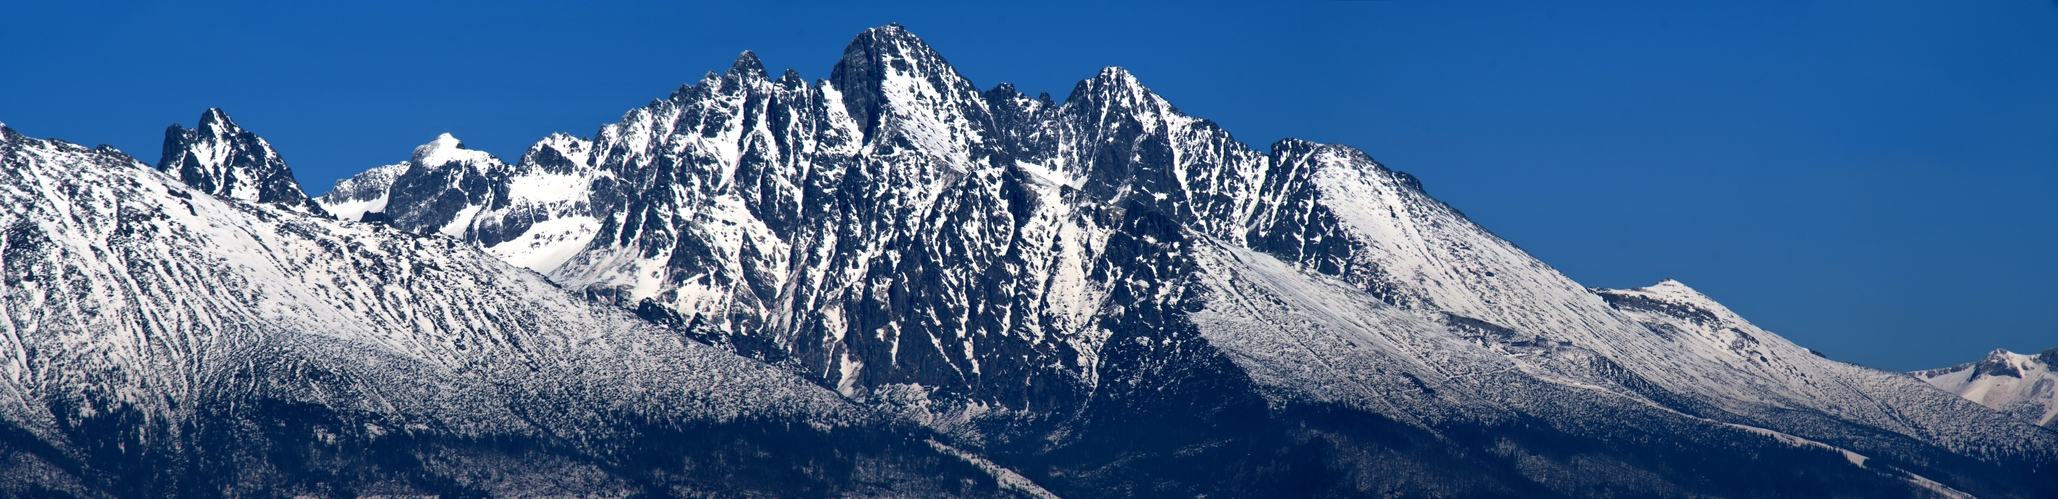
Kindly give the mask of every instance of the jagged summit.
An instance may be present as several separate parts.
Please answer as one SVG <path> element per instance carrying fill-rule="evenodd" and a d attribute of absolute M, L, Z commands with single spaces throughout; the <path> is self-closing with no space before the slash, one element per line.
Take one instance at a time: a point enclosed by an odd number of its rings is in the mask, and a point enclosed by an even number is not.
<path fill-rule="evenodd" d="M 2024 372 L 2044 364 L 2037 356 L 2020 354 L 1997 348 L 1989 353 L 1977 364 L 1984 375 L 2022 377 Z"/>
<path fill-rule="evenodd" d="M 408 170 L 412 163 L 402 162 L 374 168 L 350 177 L 338 180 L 328 192 L 314 200 L 326 210 L 340 219 L 352 221 L 378 222 L 385 220 L 385 208 L 393 181 Z"/>
<path fill-rule="evenodd" d="M 506 177 L 509 166 L 489 153 L 469 149 L 451 133 L 441 133 L 436 138 L 415 148 L 407 161 L 379 167 L 339 181 L 331 190 L 315 201 L 340 218 L 347 220 L 387 223 L 406 230 L 462 236 L 471 221 L 493 194 L 491 176 Z"/>
<path fill-rule="evenodd" d="M 387 223 L 405 230 L 462 237 L 472 219 L 493 194 L 493 182 L 490 178 L 495 172 L 507 168 L 505 164 L 489 153 L 469 149 L 450 133 L 442 133 L 433 140 L 416 148 L 411 155 L 407 169 L 395 177 L 389 191 L 386 203 Z"/>
<path fill-rule="evenodd" d="M 762 63 L 759 58 L 753 51 L 745 50 L 736 59 L 729 70 L 732 73 L 739 73 L 753 76 L 761 78 L 766 77 L 767 73 Z"/>
<path fill-rule="evenodd" d="M 947 105 L 977 91 L 937 53 L 921 39 L 897 24 L 868 29 L 855 37 L 847 46 L 842 57 L 832 69 L 829 81 L 841 94 L 844 109 L 867 134 L 873 133 L 886 115 L 894 112 L 891 102 L 909 100 L 918 96 L 945 101 L 938 104 Z"/>
<path fill-rule="evenodd" d="M 1169 103 L 1144 86 L 1133 74 L 1118 66 L 1108 66 L 1094 76 L 1077 83 L 1067 100 L 1068 104 L 1090 109 L 1104 109 L 1115 112 L 1116 116 L 1184 115 Z"/>
<path fill-rule="evenodd" d="M 166 129 L 162 155 L 157 168 L 174 174 L 187 184 L 200 191 L 214 196 L 251 202 L 269 203 L 306 211 L 320 212 L 321 208 L 302 191 L 286 163 L 267 141 L 239 126 L 220 108 L 208 108 L 192 130 L 175 123 Z"/>
<path fill-rule="evenodd" d="M 1119 87 L 1126 90 L 1139 91 L 1147 91 L 1136 76 L 1121 66 L 1106 66 L 1097 72 L 1095 76 L 1081 81 L 1079 85 L 1083 88 L 1100 87 Z"/>
<path fill-rule="evenodd" d="M 338 182 L 335 188 L 317 200 L 342 219 L 384 223 L 407 231 L 454 237 L 476 245 L 504 261 L 540 272 L 551 272 L 593 237 L 600 223 L 591 214 L 595 196 L 596 182 L 607 182 L 613 175 L 595 169 L 592 159 L 595 151 L 591 140 L 562 133 L 551 134 L 530 147 L 513 166 L 488 153 L 469 149 L 453 135 L 446 133 L 416 148 L 408 161 L 376 168 Z"/>

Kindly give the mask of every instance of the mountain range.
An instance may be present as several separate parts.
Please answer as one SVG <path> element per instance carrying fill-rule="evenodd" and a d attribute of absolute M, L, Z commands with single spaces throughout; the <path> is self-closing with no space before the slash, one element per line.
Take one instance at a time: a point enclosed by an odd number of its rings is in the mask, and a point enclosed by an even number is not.
<path fill-rule="evenodd" d="M 84 497 L 457 495 L 1224 497 L 1277 496 L 1488 497 L 2058 497 L 2058 429 L 2026 415 L 2032 395 L 1985 401 L 1999 368 L 1957 368 L 1907 375 L 1830 360 L 1754 325 L 1677 280 L 1629 290 L 1584 287 L 1430 196 L 1419 181 L 1350 147 L 1289 139 L 1253 149 L 1210 121 L 1186 115 L 1118 67 L 1079 82 L 1063 102 L 1001 84 L 982 91 L 908 30 L 894 24 L 859 33 L 825 80 L 770 74 L 753 53 L 583 136 L 551 134 L 510 164 L 446 134 L 309 199 L 277 150 L 214 108 L 191 130 L 173 124 L 156 168 L 109 147 L 89 148 L 0 128 L 6 381 L 0 384 L 0 491 Z M 2049 368 L 2006 359 L 2018 387 L 2050 398 Z"/>

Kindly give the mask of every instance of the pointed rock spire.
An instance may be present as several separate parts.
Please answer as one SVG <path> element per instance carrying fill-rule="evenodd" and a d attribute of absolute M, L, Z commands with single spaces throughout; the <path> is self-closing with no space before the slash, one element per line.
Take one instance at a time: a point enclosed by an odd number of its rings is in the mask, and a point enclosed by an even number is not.
<path fill-rule="evenodd" d="M 174 174 L 191 187 L 217 197 L 275 204 L 313 212 L 322 211 L 301 189 L 288 166 L 267 141 L 240 127 L 220 108 L 210 108 L 204 112 L 193 130 L 174 123 L 167 130 L 158 169 Z"/>
<path fill-rule="evenodd" d="M 886 88 L 889 79 L 914 79 L 916 84 L 932 86 L 948 99 L 957 95 L 978 93 L 945 60 L 918 37 L 895 23 L 866 30 L 855 37 L 833 69 L 829 81 L 841 93 L 845 110 L 866 132 L 875 129 L 889 104 Z"/>
<path fill-rule="evenodd" d="M 1067 101 L 1092 108 L 1129 109 L 1150 108 L 1154 111 L 1164 111 L 1177 112 L 1170 104 L 1157 96 L 1125 69 L 1117 66 L 1110 66 L 1103 69 L 1093 77 L 1078 82 Z"/>
<path fill-rule="evenodd" d="M 755 75 L 759 77 L 765 77 L 767 74 L 759 58 L 753 51 L 744 50 L 732 64 L 729 73 L 743 75 Z"/>
<path fill-rule="evenodd" d="M 717 91 L 732 91 L 738 88 L 758 86 L 762 82 L 770 82 L 768 75 L 761 62 L 754 52 L 747 50 L 741 53 L 732 64 L 731 68 L 718 76 Z"/>

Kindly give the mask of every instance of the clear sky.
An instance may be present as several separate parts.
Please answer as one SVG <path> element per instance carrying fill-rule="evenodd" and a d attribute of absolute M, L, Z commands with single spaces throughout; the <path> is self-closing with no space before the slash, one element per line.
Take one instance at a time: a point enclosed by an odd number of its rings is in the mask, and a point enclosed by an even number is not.
<path fill-rule="evenodd" d="M 1213 119 L 1255 147 L 1289 136 L 1357 146 L 1393 168 L 1416 174 L 1430 192 L 1588 286 L 1634 287 L 1672 276 L 1714 297 L 1762 326 L 1837 359 L 1905 371 L 1972 361 L 1995 347 L 2028 353 L 2058 345 L 2058 2 L 2052 0 L 1660 1 L 1611 2 L 1390 0 L 1238 3 L 1027 3 L 663 2 L 10 2 L 0 14 L 0 120 L 28 135 L 115 146 L 154 163 L 167 124 L 193 124 L 204 108 L 219 107 L 278 147 L 312 195 L 356 171 L 405 160 L 413 147 L 445 132 L 509 160 L 550 131 L 583 135 L 752 49 L 775 71 L 790 66 L 810 78 L 824 78 L 850 37 L 867 27 L 900 21 L 984 89 L 1003 81 L 1059 98 L 1102 66 L 1124 66 L 1188 114 Z"/>

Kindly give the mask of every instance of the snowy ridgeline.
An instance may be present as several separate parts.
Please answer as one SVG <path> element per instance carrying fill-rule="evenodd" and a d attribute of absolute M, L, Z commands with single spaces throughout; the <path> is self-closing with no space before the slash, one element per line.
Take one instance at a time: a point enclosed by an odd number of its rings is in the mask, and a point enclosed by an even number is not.
<path fill-rule="evenodd" d="M 2058 435 L 1898 374 L 1831 361 L 1759 328 L 1675 280 L 1632 290 L 1586 289 L 1426 194 L 1416 180 L 1348 147 L 1287 139 L 1257 151 L 1208 121 L 1187 116 L 1117 67 L 1080 82 L 1063 104 L 1002 85 L 981 92 L 914 35 L 891 25 L 860 33 L 826 80 L 769 76 L 753 53 L 585 137 L 550 135 L 511 165 L 443 135 L 400 162 L 340 182 L 314 206 L 193 187 L 292 177 L 275 151 L 216 111 L 168 145 L 192 164 L 153 173 L 117 153 L 10 136 L 6 157 L 21 204 L 8 223 L 55 243 L 6 253 L 8 273 L 29 268 L 36 279 L 8 281 L 18 425 L 58 442 L 78 418 L 111 403 L 174 421 L 229 394 L 283 398 L 437 426 L 457 435 L 545 434 L 601 450 L 645 429 L 605 430 L 622 415 L 693 421 L 786 418 L 825 428 L 890 428 L 908 459 L 945 458 L 986 485 L 1029 495 L 1253 495 L 1289 484 L 1345 495 L 1928 495 L 2034 496 L 2052 493 Z"/>
<path fill-rule="evenodd" d="M 0 301 L 0 414 L 12 432 L 0 444 L 2 490 L 12 493 L 47 489 L 85 495 L 157 492 L 206 495 L 288 491 L 393 490 L 412 493 L 466 491 L 511 495 L 648 491 L 666 480 L 637 482 L 616 453 L 636 451 L 633 442 L 674 449 L 779 443 L 819 447 L 827 456 L 798 453 L 770 464 L 739 460 L 733 465 L 786 467 L 805 473 L 805 463 L 933 477 L 950 485 L 977 468 L 932 469 L 957 459 L 910 434 L 898 447 L 876 448 L 878 441 L 841 442 L 849 432 L 891 431 L 880 417 L 783 370 L 680 337 L 620 310 L 570 295 L 532 272 L 507 265 L 461 242 L 300 212 L 290 199 L 273 205 L 210 195 L 114 150 L 32 139 L 0 126 L 0 227 L 4 227 L 4 301 Z M 788 487 L 864 488 L 796 479 Z M 782 490 L 735 483 L 706 491 Z M 379 449 L 398 449 L 405 458 L 378 458 Z M 664 436 L 684 431 L 710 443 Z M 786 429 L 765 438 L 761 425 Z M 456 481 L 424 485 L 427 475 Z M 918 465 L 901 470 L 910 452 Z"/>
<path fill-rule="evenodd" d="M 1103 255 L 1127 209 L 1160 212 L 1198 240 L 1273 257 L 1312 280 L 1337 279 L 1441 332 L 1408 344 L 1412 355 L 1451 350 L 1440 343 L 1455 337 L 1533 377 L 1618 395 L 1685 400 L 1740 422 L 1806 433 L 1845 422 L 1900 434 L 1962 452 L 2003 452 L 2049 436 L 2010 424 L 1901 376 L 1824 359 L 1746 321 L 1676 281 L 1638 290 L 1588 290 L 1425 194 L 1416 181 L 1349 147 L 1285 140 L 1265 152 L 1249 148 L 1212 123 L 1185 115 L 1117 67 L 1080 82 L 1065 103 L 1025 96 L 1006 83 L 981 93 L 915 36 L 894 25 L 860 34 L 827 80 L 808 82 L 791 70 L 773 80 L 753 53 L 599 130 L 591 141 L 558 134 L 539 142 L 513 167 L 472 152 L 458 167 L 426 164 L 420 149 L 389 198 L 431 183 L 406 180 L 456 168 L 488 181 L 487 186 L 411 194 L 415 200 L 478 194 L 465 203 L 387 201 L 382 216 L 412 230 L 456 235 L 570 288 L 607 299 L 754 357 L 799 363 L 804 372 L 845 393 L 914 384 L 1014 408 L 1042 403 L 1013 385 L 1091 392 L 1108 330 L 1097 323 L 1113 309 Z M 331 210 L 377 196 L 383 167 L 340 184 Z M 1636 387 L 1604 381 L 1618 371 L 1634 375 Z M 1862 439 L 1830 430 L 1811 437 Z M 448 149 L 447 136 L 423 149 Z"/>
<path fill-rule="evenodd" d="M 523 424 L 494 400 L 527 390 L 593 390 L 588 396 L 641 411 L 725 419 L 761 414 L 838 414 L 842 401 L 789 375 L 700 344 L 683 341 L 626 313 L 588 304 L 529 272 L 499 264 L 449 239 L 417 237 L 380 226 L 301 216 L 197 194 L 188 186 L 116 152 L 25 138 L 7 129 L 5 189 L 7 336 L 0 338 L 10 390 L 8 414 L 31 421 L 51 421 L 19 395 L 78 394 L 93 404 L 130 404 L 151 417 L 174 417 L 195 398 L 250 388 L 230 381 L 265 374 L 265 367 L 352 373 L 373 386 L 332 393 L 309 378 L 295 390 L 325 406 L 376 409 L 396 405 L 457 426 L 500 427 Z M 525 386 L 547 378 L 555 387 Z"/>

